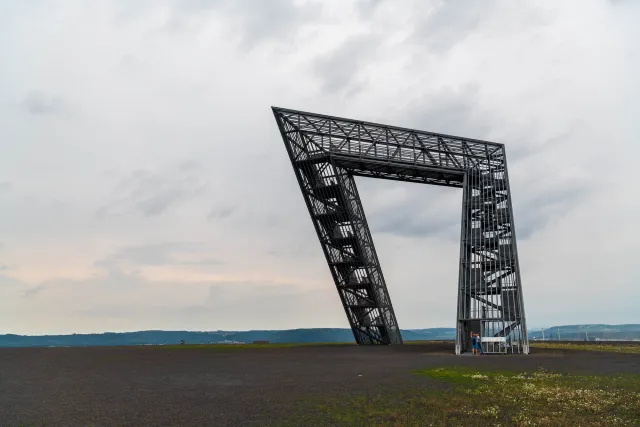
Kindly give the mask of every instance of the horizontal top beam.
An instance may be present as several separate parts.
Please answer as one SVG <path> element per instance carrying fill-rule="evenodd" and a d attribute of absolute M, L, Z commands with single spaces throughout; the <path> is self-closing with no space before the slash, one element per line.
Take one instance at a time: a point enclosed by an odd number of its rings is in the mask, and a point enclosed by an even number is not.
<path fill-rule="evenodd" d="M 309 117 L 313 117 L 321 119 L 326 119 L 339 122 L 344 122 L 388 129 L 403 132 L 407 132 L 436 137 L 446 138 L 447 139 L 464 141 L 472 143 L 477 143 L 492 146 L 496 148 L 502 148 L 505 144 L 488 141 L 439 133 L 418 130 L 370 122 L 358 120 L 342 118 L 340 117 L 315 113 L 301 111 L 272 106 L 273 113 L 285 113 Z"/>
<path fill-rule="evenodd" d="M 308 152 L 323 152 L 327 154 L 347 156 L 362 161 L 373 160 L 391 162 L 411 163 L 418 166 L 443 168 L 463 173 L 471 169 L 489 170 L 502 166 L 504 162 L 504 144 L 410 129 L 281 108 L 271 107 L 277 119 L 287 124 L 287 130 L 283 130 L 283 137 L 290 133 L 300 134 L 301 142 Z"/>

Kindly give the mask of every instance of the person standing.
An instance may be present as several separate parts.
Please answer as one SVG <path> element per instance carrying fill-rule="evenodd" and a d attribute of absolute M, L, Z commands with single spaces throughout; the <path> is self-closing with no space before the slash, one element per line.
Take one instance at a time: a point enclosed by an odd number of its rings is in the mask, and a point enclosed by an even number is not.
<path fill-rule="evenodd" d="M 472 353 L 473 355 L 477 355 L 478 345 L 477 335 L 475 333 L 471 332 L 472 346 Z"/>
<path fill-rule="evenodd" d="M 480 333 L 476 334 L 478 350 L 479 350 L 479 354 L 482 355 L 484 354 L 482 345 L 481 340 Z"/>

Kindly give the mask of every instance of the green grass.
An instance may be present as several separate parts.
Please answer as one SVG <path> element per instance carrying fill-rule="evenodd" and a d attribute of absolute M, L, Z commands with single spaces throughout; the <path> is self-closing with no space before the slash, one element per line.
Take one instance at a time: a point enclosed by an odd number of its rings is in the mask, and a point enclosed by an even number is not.
<path fill-rule="evenodd" d="M 640 354 L 640 342 L 618 343 L 614 343 L 610 344 L 593 342 L 581 343 L 560 342 L 556 343 L 550 342 L 532 342 L 531 345 L 534 348 L 569 350 L 611 352 L 619 353 Z"/>
<path fill-rule="evenodd" d="M 289 425 L 386 426 L 456 426 L 460 425 L 525 426 L 629 426 L 640 425 L 640 375 L 594 376 L 581 376 L 553 373 L 540 369 L 532 373 L 499 372 L 493 371 L 475 371 L 459 367 L 442 367 L 414 372 L 429 379 L 422 388 L 387 390 L 375 395 L 342 395 L 323 398 L 321 402 L 302 404 L 300 412 Z"/>

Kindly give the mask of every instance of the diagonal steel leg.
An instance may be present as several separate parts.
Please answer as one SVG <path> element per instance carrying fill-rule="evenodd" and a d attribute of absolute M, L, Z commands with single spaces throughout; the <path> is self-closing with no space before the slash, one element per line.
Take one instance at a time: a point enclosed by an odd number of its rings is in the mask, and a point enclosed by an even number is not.
<path fill-rule="evenodd" d="M 402 340 L 396 319 L 357 189 L 354 177 L 345 169 L 332 163 L 330 157 L 319 153 L 314 153 L 314 144 L 303 136 L 287 129 L 284 123 L 281 129 L 294 170 L 332 275 L 357 343 L 362 344 L 401 344 Z"/>

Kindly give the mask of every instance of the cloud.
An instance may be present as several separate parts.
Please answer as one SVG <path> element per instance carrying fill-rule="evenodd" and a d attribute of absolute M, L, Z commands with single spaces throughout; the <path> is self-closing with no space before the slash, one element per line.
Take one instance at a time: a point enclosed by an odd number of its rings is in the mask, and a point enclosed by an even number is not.
<path fill-rule="evenodd" d="M 61 99 L 59 97 L 47 95 L 39 91 L 32 91 L 23 99 L 23 104 L 27 112 L 33 115 L 41 115 L 54 114 L 60 112 L 63 104 Z"/>
<path fill-rule="evenodd" d="M 136 267 L 149 266 L 190 265 L 194 265 L 211 266 L 224 264 L 222 261 L 209 257 L 203 255 L 207 253 L 208 245 L 202 242 L 165 242 L 163 243 L 125 247 L 120 249 L 113 254 L 108 256 L 103 259 L 96 261 L 95 265 L 106 268 L 110 270 L 119 269 L 124 265 L 128 265 Z"/>
<path fill-rule="evenodd" d="M 476 139 L 488 139 L 491 129 L 489 123 L 484 118 L 478 98 L 479 87 L 478 83 L 469 83 L 457 88 L 451 87 L 442 87 L 428 93 L 413 101 L 398 114 L 397 120 L 402 122 L 406 127 L 440 133 L 463 136 L 472 135 Z"/>
<path fill-rule="evenodd" d="M 118 182 L 113 191 L 116 197 L 113 201 L 99 208 L 97 212 L 98 217 L 102 218 L 139 212 L 145 217 L 153 217 L 164 213 L 171 207 L 179 203 L 200 196 L 207 186 L 207 181 L 201 177 L 197 163 L 193 161 L 188 161 L 180 164 L 175 168 L 170 168 L 151 171 L 144 169 L 136 170 Z"/>
<path fill-rule="evenodd" d="M 299 3 L 291 0 L 272 0 L 268 2 L 256 2 L 249 0 L 220 0 L 212 1 L 190 0 L 176 3 L 168 27 L 174 30 L 188 28 L 190 20 L 196 15 L 207 13 L 220 14 L 224 19 L 223 24 L 234 30 L 231 34 L 231 41 L 238 36 L 239 48 L 246 51 L 268 42 L 291 43 L 296 33 L 302 26 L 318 17 L 320 10 L 320 5 L 310 2 Z"/>
<path fill-rule="evenodd" d="M 460 234 L 460 221 L 461 191 L 455 188 L 437 187 L 414 183 L 404 183 L 393 181 L 385 181 L 368 178 L 358 178 L 357 183 L 370 228 L 375 237 L 381 234 L 409 238 L 439 237 L 457 242 Z"/>
<path fill-rule="evenodd" d="M 97 9 L 77 1 L 61 4 L 0 2 L 0 28 L 7 43 L 0 45 L 0 79 L 0 117 L 1 173 L 0 196 L 0 237 L 11 248 L 2 250 L 1 264 L 12 268 L 0 274 L 0 323 L 13 332 L 86 331 L 174 328 L 225 328 L 347 325 L 345 316 L 269 106 L 274 105 L 499 142 L 506 145 L 529 324 L 633 321 L 636 312 L 619 304 L 636 289 L 640 206 L 635 195 L 638 172 L 629 164 L 638 154 L 640 76 L 639 2 L 626 1 L 570 0 L 545 4 L 419 0 L 342 2 L 218 0 L 206 1 L 112 1 Z M 356 178 L 401 328 L 451 324 L 455 313 L 461 192 L 456 189 Z M 21 295 L 42 283 L 46 290 L 30 298 Z M 568 297 L 576 304 L 570 317 L 564 305 Z M 268 307 L 290 310 L 284 317 Z M 66 120 L 53 120 L 74 107 Z"/>
<path fill-rule="evenodd" d="M 468 4 L 458 1 L 442 1 L 435 3 L 425 3 L 415 18 L 416 24 L 414 35 L 415 41 L 425 44 L 431 49 L 440 52 L 446 51 L 474 33 L 483 20 L 483 13 L 492 8 L 489 4 L 480 4 L 474 3 Z"/>
<path fill-rule="evenodd" d="M 14 324 L 32 324 L 34 313 L 46 306 L 49 320 L 70 327 L 76 333 L 97 331 L 124 331 L 154 329 L 184 330 L 255 329 L 264 328 L 264 315 L 275 320 L 270 327 L 284 329 L 293 322 L 299 327 L 311 327 L 322 323 L 326 313 L 339 314 L 342 308 L 336 295 L 310 290 L 306 291 L 295 285 L 272 282 L 258 282 L 250 280 L 227 281 L 223 280 L 197 281 L 180 280 L 172 281 L 151 280 L 143 275 L 120 276 L 97 275 L 83 279 L 60 279 L 30 288 L 22 293 L 20 299 L 0 302 L 0 306 L 8 301 L 12 303 L 0 315 L 14 316 L 12 323 L 3 323 L 8 331 L 15 331 Z M 47 291 L 47 301 L 32 297 L 43 289 Z M 332 326 L 345 326 L 346 320 L 341 319 Z M 173 295 L 172 288 L 181 288 L 181 295 Z M 48 329 L 57 332 L 67 331 L 59 328 Z M 36 326 L 36 333 L 43 330 L 41 326 Z M 95 296 L 87 302 L 89 295 Z M 124 292 L 128 298 L 121 298 Z"/>
<path fill-rule="evenodd" d="M 177 264 L 181 265 L 208 266 L 216 266 L 224 264 L 224 262 L 220 260 L 213 258 L 200 258 L 202 259 L 191 260 L 187 260 L 178 262 Z"/>
<path fill-rule="evenodd" d="M 364 34 L 350 37 L 331 52 L 317 59 L 314 66 L 315 73 L 319 76 L 322 81 L 322 90 L 328 93 L 344 91 L 346 95 L 352 95 L 364 88 L 365 82 L 361 79 L 357 79 L 361 74 L 362 70 L 372 63 L 373 56 L 380 41 L 378 37 L 370 34 Z"/>
<path fill-rule="evenodd" d="M 12 183 L 11 182 L 3 181 L 4 182 L 0 182 L 0 193 L 10 191 L 12 187 Z"/>
<path fill-rule="evenodd" d="M 379 8 L 377 7 L 386 1 L 384 0 L 360 0 L 356 2 L 356 9 L 362 17 L 366 19 L 370 19 L 375 12 Z"/>
<path fill-rule="evenodd" d="M 535 195 L 527 194 L 519 197 L 520 201 L 515 212 L 517 236 L 520 240 L 531 238 L 534 234 L 543 230 L 548 225 L 562 219 L 565 214 L 574 209 L 580 204 L 588 200 L 589 189 L 584 187 L 552 188 Z"/>
<path fill-rule="evenodd" d="M 232 10 L 236 12 L 242 22 L 243 32 L 242 45 L 246 47 L 272 40 L 284 40 L 288 37 L 292 37 L 301 26 L 318 16 L 320 9 L 319 5 L 308 2 L 299 6 L 291 0 L 277 0 L 269 2 L 256 2 L 249 0 L 234 1 Z"/>
<path fill-rule="evenodd" d="M 212 220 L 219 219 L 223 219 L 228 217 L 234 213 L 235 209 L 233 206 L 220 206 L 211 210 L 207 216 L 207 219 Z"/>
<path fill-rule="evenodd" d="M 238 307 L 243 307 L 242 313 L 252 313 L 252 319 L 277 316 L 280 320 L 275 328 L 286 328 L 289 323 L 298 316 L 298 327 L 308 327 L 304 325 L 314 325 L 319 320 L 318 316 L 325 310 L 319 307 L 324 304 L 334 304 L 337 300 L 337 295 L 333 297 L 323 292 L 301 290 L 298 286 L 269 282 L 240 281 L 232 282 L 221 281 L 208 286 L 208 297 L 198 304 L 178 308 L 174 311 L 181 315 L 200 315 L 209 316 L 216 320 L 220 326 L 215 329 L 224 329 L 229 322 L 225 319 L 234 319 L 234 323 L 245 323 L 245 329 L 262 329 L 262 325 L 254 320 L 242 321 Z M 339 305 L 330 307 L 330 311 L 339 313 L 343 308 Z"/>
<path fill-rule="evenodd" d="M 171 205 L 185 196 L 184 190 L 176 188 L 169 188 L 148 197 L 136 203 L 135 207 L 139 210 L 146 216 L 152 216 L 157 215 L 163 212 Z"/>
<path fill-rule="evenodd" d="M 44 284 L 40 284 L 35 286 L 30 287 L 24 291 L 22 293 L 22 297 L 25 298 L 30 298 L 35 296 L 41 293 L 42 291 L 46 289 L 46 285 Z"/>
<path fill-rule="evenodd" d="M 426 213 L 423 212 L 414 214 L 407 213 L 396 215 L 389 214 L 385 215 L 384 220 L 379 220 L 380 224 L 372 230 L 375 232 L 390 233 L 406 237 L 418 237 L 438 235 L 443 235 L 455 240 L 459 238 L 460 230 L 460 219 L 456 217 L 444 214 L 443 212 L 432 212 Z"/>
<path fill-rule="evenodd" d="M 527 19 L 529 26 L 534 27 L 544 26 L 551 21 L 553 11 L 540 6 L 527 4 L 515 6 L 492 0 L 481 3 L 474 2 L 470 3 L 459 0 L 440 0 L 431 2 L 422 2 L 413 15 L 414 31 L 411 38 L 413 42 L 429 49 L 432 53 L 445 54 L 466 40 L 484 32 L 486 28 L 495 25 L 496 20 L 500 20 L 498 10 L 505 14 L 509 14 L 512 20 Z"/>

